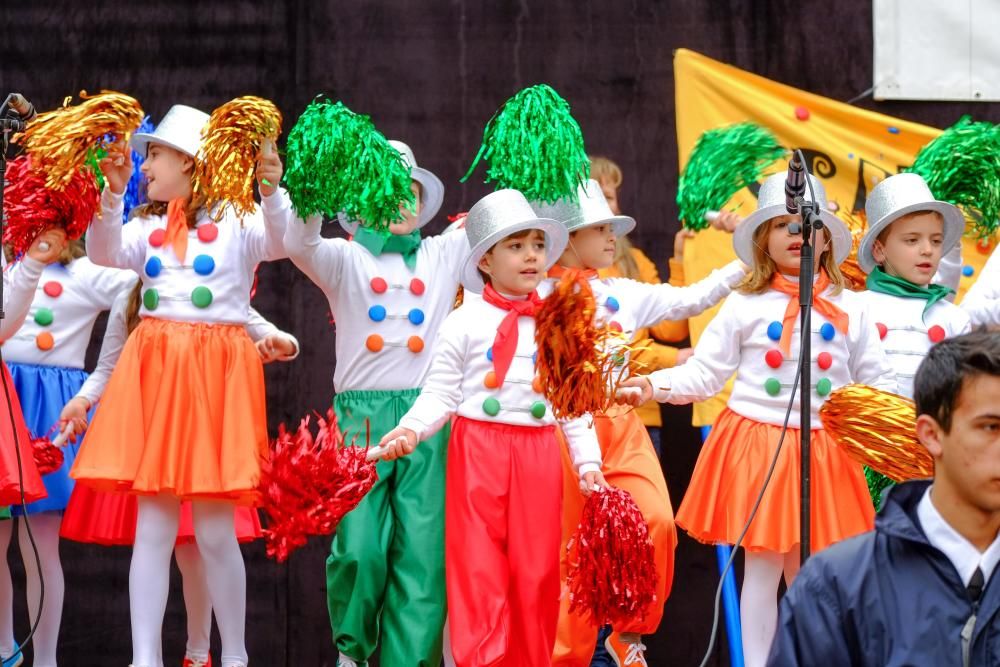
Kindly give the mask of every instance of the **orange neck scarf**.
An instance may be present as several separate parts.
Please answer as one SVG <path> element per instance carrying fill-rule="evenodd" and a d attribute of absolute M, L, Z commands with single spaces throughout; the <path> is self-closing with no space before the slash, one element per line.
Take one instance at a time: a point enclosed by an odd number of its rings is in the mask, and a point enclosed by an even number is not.
<path fill-rule="evenodd" d="M 786 357 L 790 355 L 790 347 L 795 321 L 800 311 L 798 281 L 789 280 L 777 272 L 772 276 L 771 287 L 776 290 L 790 296 L 783 319 L 782 333 L 779 344 L 781 350 Z M 813 285 L 813 308 L 833 324 L 835 328 L 845 335 L 848 331 L 849 319 L 848 314 L 821 295 L 831 283 L 827 273 L 821 269 L 818 278 Z"/>

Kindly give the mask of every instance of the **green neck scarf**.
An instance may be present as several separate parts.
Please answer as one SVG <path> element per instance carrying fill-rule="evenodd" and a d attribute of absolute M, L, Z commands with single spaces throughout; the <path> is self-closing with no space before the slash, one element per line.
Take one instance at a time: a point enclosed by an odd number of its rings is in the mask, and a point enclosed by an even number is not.
<path fill-rule="evenodd" d="M 422 240 L 419 229 L 405 235 L 392 234 L 392 232 L 378 233 L 360 225 L 355 232 L 353 240 L 360 244 L 377 257 L 385 253 L 398 253 L 402 255 L 405 264 L 411 271 L 415 270 L 418 250 Z"/>
<path fill-rule="evenodd" d="M 872 291 L 904 298 L 925 299 L 927 302 L 923 310 L 923 315 L 935 303 L 944 299 L 954 292 L 950 287 L 937 284 L 931 284 L 926 288 L 915 284 L 903 278 L 887 274 L 879 267 L 875 267 L 866 279 L 866 288 Z"/>

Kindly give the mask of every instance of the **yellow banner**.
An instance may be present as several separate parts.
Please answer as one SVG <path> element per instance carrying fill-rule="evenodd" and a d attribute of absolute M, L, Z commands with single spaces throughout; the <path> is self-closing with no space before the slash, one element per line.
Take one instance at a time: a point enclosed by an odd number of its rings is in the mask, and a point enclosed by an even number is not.
<path fill-rule="evenodd" d="M 862 210 L 867 193 L 876 183 L 910 165 L 917 151 L 942 131 L 934 128 L 863 109 L 787 86 L 711 59 L 682 48 L 674 56 L 676 123 L 680 166 L 682 171 L 699 136 L 708 130 L 747 120 L 771 129 L 784 147 L 802 149 L 810 172 L 823 182 L 833 207 L 849 211 Z M 707 229 L 684 244 L 684 276 L 689 283 L 695 281 L 734 258 L 730 235 Z M 981 244 L 967 237 L 963 250 L 964 269 L 959 298 L 975 279 L 997 241 Z M 728 391 L 713 399 L 694 406 L 694 425 L 711 425 L 728 398 Z M 725 208 L 746 215 L 755 209 L 755 196 L 745 188 L 735 195 Z M 716 311 L 712 310 L 690 320 L 691 337 L 695 341 Z M 786 162 L 775 163 L 773 171 L 784 171 Z"/>

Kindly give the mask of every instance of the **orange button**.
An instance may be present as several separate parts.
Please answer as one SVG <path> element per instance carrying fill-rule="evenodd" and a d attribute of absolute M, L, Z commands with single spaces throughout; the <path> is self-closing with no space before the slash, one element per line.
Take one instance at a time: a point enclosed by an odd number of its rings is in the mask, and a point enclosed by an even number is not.
<path fill-rule="evenodd" d="M 499 386 L 496 375 L 495 371 L 490 370 L 486 375 L 483 383 L 485 387 L 491 389 L 495 389 Z"/>
<path fill-rule="evenodd" d="M 407 346 L 411 352 L 415 353 L 419 353 L 423 351 L 424 347 L 424 342 L 422 338 L 418 336 L 411 336 L 408 340 Z"/>
<path fill-rule="evenodd" d="M 532 387 L 533 391 L 540 394 L 543 393 L 543 389 L 542 382 L 540 376 L 535 376 L 532 382 Z"/>
<path fill-rule="evenodd" d="M 383 337 L 377 334 L 371 334 L 366 340 L 366 346 L 369 351 L 374 352 L 378 352 L 383 349 L 384 343 Z"/>
<path fill-rule="evenodd" d="M 43 351 L 51 350 L 54 346 L 54 338 L 50 332 L 42 332 L 36 336 L 36 344 L 39 349 Z"/>

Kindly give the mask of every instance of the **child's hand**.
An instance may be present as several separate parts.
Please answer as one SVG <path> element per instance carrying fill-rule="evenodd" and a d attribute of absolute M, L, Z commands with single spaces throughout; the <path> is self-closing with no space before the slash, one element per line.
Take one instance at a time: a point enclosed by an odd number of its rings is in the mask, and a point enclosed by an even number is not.
<path fill-rule="evenodd" d="M 87 427 L 87 413 L 90 407 L 88 400 L 81 397 L 73 397 L 64 407 L 59 418 L 59 430 L 64 431 L 68 425 L 72 426 L 72 432 L 68 437 L 70 441 L 75 442 L 77 438 L 77 434 L 83 433 Z"/>
<path fill-rule="evenodd" d="M 584 497 L 589 497 L 593 493 L 601 490 L 610 488 L 610 486 L 606 481 L 601 471 L 586 472 L 580 479 L 580 491 Z"/>
<path fill-rule="evenodd" d="M 692 238 L 696 235 L 694 231 L 685 228 L 681 228 L 675 235 L 674 241 L 673 258 L 676 260 L 683 260 L 684 251 L 684 247 L 686 240 Z"/>
<path fill-rule="evenodd" d="M 50 228 L 39 233 L 27 251 L 27 255 L 33 259 L 45 264 L 50 264 L 58 260 L 60 255 L 67 245 L 66 233 L 64 229 L 58 228 Z"/>
<path fill-rule="evenodd" d="M 273 140 L 265 140 L 258 159 L 256 175 L 261 196 L 270 196 L 276 191 L 283 174 L 283 166 L 279 155 L 273 148 Z"/>
<path fill-rule="evenodd" d="M 714 228 L 729 233 L 733 233 L 736 228 L 743 222 L 743 218 L 731 211 L 719 211 L 718 215 L 714 217 L 710 224 Z"/>
<path fill-rule="evenodd" d="M 297 351 L 293 342 L 284 336 L 277 334 L 271 334 L 258 341 L 255 345 L 263 363 L 266 364 L 276 360 L 286 359 L 295 355 Z"/>
<path fill-rule="evenodd" d="M 388 461 L 394 460 L 403 456 L 411 454 L 415 449 L 417 445 L 417 437 L 415 432 L 409 429 L 401 427 L 396 427 L 382 438 L 379 443 L 379 447 L 383 450 L 382 459 Z"/>
<path fill-rule="evenodd" d="M 616 402 L 636 407 L 645 403 L 652 398 L 653 390 L 651 382 L 648 376 L 633 376 L 622 382 L 617 391 L 615 397 Z"/>
<path fill-rule="evenodd" d="M 694 350 L 690 347 L 679 349 L 675 363 L 675 365 L 681 365 L 693 356 Z"/>
<path fill-rule="evenodd" d="M 99 166 L 105 178 L 107 185 L 114 194 L 123 194 L 127 184 L 133 173 L 133 162 L 131 156 L 131 150 L 127 142 L 118 142 L 108 148 L 108 155 L 99 162 Z"/>

